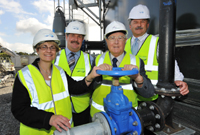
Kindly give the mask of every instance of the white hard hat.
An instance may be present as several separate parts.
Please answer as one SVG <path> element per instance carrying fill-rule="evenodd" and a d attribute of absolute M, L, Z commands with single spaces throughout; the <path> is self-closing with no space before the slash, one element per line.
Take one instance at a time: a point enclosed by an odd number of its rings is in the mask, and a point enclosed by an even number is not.
<path fill-rule="evenodd" d="M 139 5 L 133 7 L 130 12 L 129 14 L 129 18 L 127 19 L 150 19 L 150 15 L 149 10 L 147 7 L 147 6 L 139 4 Z"/>
<path fill-rule="evenodd" d="M 105 35 L 104 35 L 106 39 L 106 37 L 107 35 L 114 32 L 120 31 L 124 31 L 126 36 L 128 33 L 128 32 L 125 27 L 123 23 L 116 21 L 111 22 L 108 26 L 107 26 L 105 31 Z"/>
<path fill-rule="evenodd" d="M 42 29 L 38 31 L 35 35 L 33 41 L 33 46 L 34 52 L 36 47 L 39 43 L 42 43 L 46 41 L 53 41 L 57 43 L 57 46 L 55 47 L 59 48 L 60 41 L 55 33 L 49 29 Z"/>
<path fill-rule="evenodd" d="M 86 35 L 85 27 L 84 24 L 78 21 L 73 21 L 72 23 L 71 21 L 65 29 L 65 33 L 70 33 L 77 34 Z"/>

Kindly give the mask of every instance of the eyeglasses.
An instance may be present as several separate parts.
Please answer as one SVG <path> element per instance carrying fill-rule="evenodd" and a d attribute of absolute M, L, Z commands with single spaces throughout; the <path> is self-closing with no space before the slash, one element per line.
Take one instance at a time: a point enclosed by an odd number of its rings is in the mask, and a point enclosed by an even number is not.
<path fill-rule="evenodd" d="M 45 45 L 44 45 L 39 48 L 42 50 L 48 51 L 46 50 L 50 49 L 51 51 L 55 51 L 56 49 L 56 47 L 55 46 L 51 46 L 49 47 Z"/>
<path fill-rule="evenodd" d="M 119 41 L 123 41 L 127 38 L 124 36 L 120 36 L 116 37 L 114 36 L 110 36 L 112 37 L 108 37 L 108 40 L 112 42 L 113 42 L 117 39 Z"/>

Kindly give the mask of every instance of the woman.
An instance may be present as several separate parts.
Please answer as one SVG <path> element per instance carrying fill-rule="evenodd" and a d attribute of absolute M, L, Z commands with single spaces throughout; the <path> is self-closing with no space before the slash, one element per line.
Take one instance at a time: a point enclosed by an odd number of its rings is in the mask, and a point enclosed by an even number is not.
<path fill-rule="evenodd" d="M 27 134 L 40 135 L 52 134 L 56 129 L 61 132 L 61 128 L 68 131 L 68 128 L 71 128 L 72 120 L 72 109 L 70 99 L 70 94 L 80 94 L 90 91 L 89 86 L 95 77 L 99 76 L 96 72 L 96 70 L 101 68 L 94 67 L 92 71 L 86 78 L 79 82 L 75 81 L 70 77 L 59 67 L 51 64 L 55 58 L 56 54 L 59 50 L 58 46 L 60 42 L 55 34 L 51 30 L 45 29 L 41 29 L 35 36 L 33 42 L 33 47 L 39 56 L 35 61 L 22 69 L 18 71 L 15 81 L 13 89 L 12 101 L 11 110 L 16 119 L 20 121 L 20 134 L 29 135 Z"/>

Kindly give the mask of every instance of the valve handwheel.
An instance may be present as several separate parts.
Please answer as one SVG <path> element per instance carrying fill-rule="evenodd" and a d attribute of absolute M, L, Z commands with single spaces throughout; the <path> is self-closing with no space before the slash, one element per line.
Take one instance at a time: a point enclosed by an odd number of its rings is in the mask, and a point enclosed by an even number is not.
<path fill-rule="evenodd" d="M 139 72 L 137 68 L 133 68 L 132 70 L 127 70 L 123 71 L 122 68 L 118 67 L 113 67 L 111 71 L 101 70 L 99 70 L 95 71 L 99 74 L 103 75 L 107 75 L 117 78 L 128 75 L 131 75 L 138 74 L 138 72 Z"/>

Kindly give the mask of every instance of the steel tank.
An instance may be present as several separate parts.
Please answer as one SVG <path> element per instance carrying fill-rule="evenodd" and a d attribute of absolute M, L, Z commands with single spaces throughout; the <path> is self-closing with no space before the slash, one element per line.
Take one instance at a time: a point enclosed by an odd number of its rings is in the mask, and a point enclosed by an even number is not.
<path fill-rule="evenodd" d="M 109 0 L 105 0 L 106 5 L 108 5 L 108 8 L 105 15 L 105 28 L 111 21 L 115 20 L 119 21 L 125 24 L 126 28 L 127 28 L 129 33 L 128 36 L 129 37 L 131 36 L 131 32 L 129 29 L 129 25 L 127 20 L 129 15 L 129 13 L 133 6 L 137 5 L 138 4 L 143 4 L 147 6 L 149 8 L 150 12 L 151 19 L 150 20 L 150 25 L 148 31 L 148 33 L 155 34 L 159 34 L 159 5 L 160 1 L 158 0 L 111 0 L 109 3 Z M 176 29 L 178 30 L 193 29 L 200 28 L 200 13 L 199 9 L 200 1 L 198 0 L 191 0 L 193 1 L 185 0 L 175 0 L 177 1 L 176 18 Z M 168 0 L 166 0 L 167 4 Z"/>

